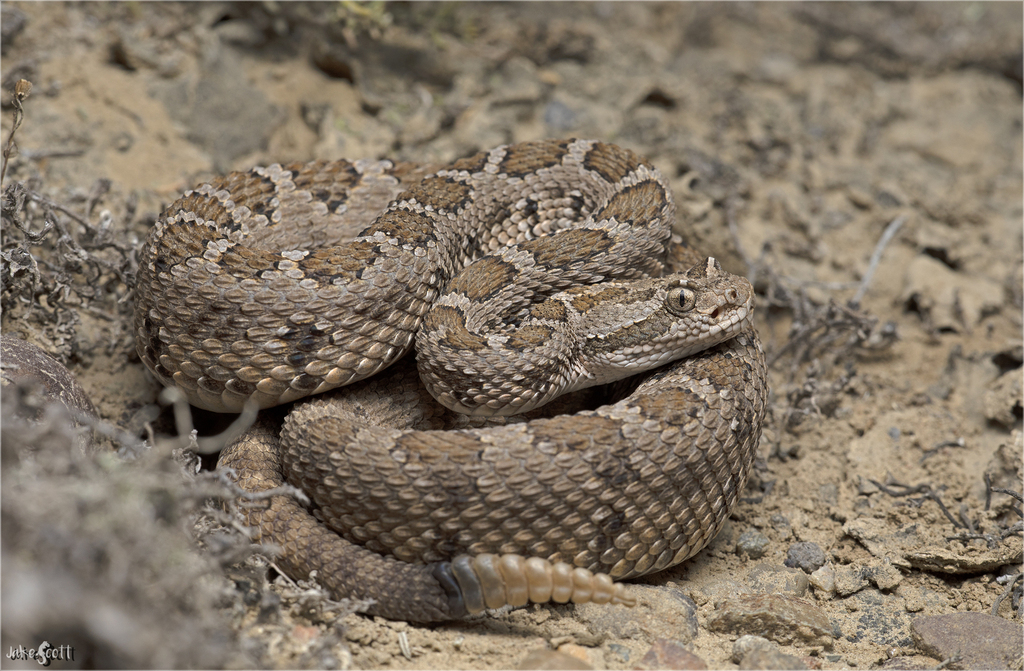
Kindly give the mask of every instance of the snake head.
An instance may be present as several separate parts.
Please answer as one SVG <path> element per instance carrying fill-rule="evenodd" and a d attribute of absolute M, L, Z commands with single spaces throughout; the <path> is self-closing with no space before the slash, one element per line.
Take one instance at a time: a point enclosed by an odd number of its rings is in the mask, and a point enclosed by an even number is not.
<path fill-rule="evenodd" d="M 681 316 L 693 312 L 700 316 L 713 331 L 716 324 L 720 327 L 738 333 L 734 326 L 744 327 L 749 323 L 753 308 L 753 289 L 748 280 L 724 271 L 715 257 L 707 257 L 703 262 L 696 264 L 683 274 L 676 286 L 670 289 L 666 301 L 666 309 Z"/>

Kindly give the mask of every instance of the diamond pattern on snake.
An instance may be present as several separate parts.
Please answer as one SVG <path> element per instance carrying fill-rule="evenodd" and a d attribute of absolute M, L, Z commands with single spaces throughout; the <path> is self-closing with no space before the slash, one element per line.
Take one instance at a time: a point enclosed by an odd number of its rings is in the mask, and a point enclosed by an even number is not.
<path fill-rule="evenodd" d="M 281 549 L 275 563 L 294 578 L 315 578 L 336 596 L 373 600 L 368 612 L 394 619 L 429 622 L 461 618 L 491 608 L 535 602 L 633 602 L 622 580 L 664 569 L 692 557 L 716 535 L 742 490 L 759 441 L 768 392 L 763 354 L 752 323 L 753 287 L 674 236 L 676 210 L 668 184 L 654 165 L 626 149 L 596 140 L 554 140 L 502 146 L 441 167 L 383 161 L 323 161 L 255 168 L 216 179 L 184 194 L 162 214 L 143 247 L 137 281 L 134 327 L 139 355 L 161 384 L 178 387 L 195 407 L 237 413 L 249 403 L 266 409 L 253 428 L 219 456 L 243 490 L 258 493 L 288 482 L 309 494 L 309 508 L 284 495 L 246 513 L 259 541 Z"/>

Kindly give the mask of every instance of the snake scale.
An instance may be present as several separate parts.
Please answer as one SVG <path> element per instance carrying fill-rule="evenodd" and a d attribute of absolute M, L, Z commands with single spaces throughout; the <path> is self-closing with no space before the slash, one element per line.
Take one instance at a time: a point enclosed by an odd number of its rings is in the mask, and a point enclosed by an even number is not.
<path fill-rule="evenodd" d="M 219 458 L 242 489 L 257 493 L 289 481 L 311 497 L 309 508 L 284 495 L 246 513 L 258 541 L 280 548 L 277 564 L 295 578 L 315 577 L 336 596 L 372 599 L 368 612 L 397 620 L 442 621 L 500 606 L 540 602 L 631 602 L 619 580 L 663 569 L 693 556 L 716 535 L 742 490 L 759 441 L 768 392 L 763 354 L 751 323 L 753 288 L 672 236 L 675 208 L 669 188 L 655 167 L 628 150 L 596 141 L 555 140 L 502 146 L 441 168 L 385 161 L 320 161 L 235 172 L 190 190 L 162 214 L 142 250 L 136 288 L 135 330 L 139 355 L 162 384 L 180 387 L 194 406 L 237 413 L 249 402 L 267 408 L 321 393 L 283 413 L 271 409 Z"/>

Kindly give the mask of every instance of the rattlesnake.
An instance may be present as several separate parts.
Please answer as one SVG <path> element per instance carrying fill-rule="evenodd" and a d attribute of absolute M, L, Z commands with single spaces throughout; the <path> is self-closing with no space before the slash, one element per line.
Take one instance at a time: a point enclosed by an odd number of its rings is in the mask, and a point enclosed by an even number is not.
<path fill-rule="evenodd" d="M 763 357 L 751 320 L 751 285 L 670 237 L 675 210 L 668 186 L 655 168 L 626 149 L 594 141 L 566 140 L 505 145 L 438 169 L 401 163 L 333 161 L 258 168 L 217 179 L 188 192 L 163 213 L 142 251 L 136 289 L 135 329 L 139 356 L 162 383 L 179 387 L 196 407 L 239 412 L 248 400 L 265 408 L 350 384 L 343 390 L 295 406 L 279 434 L 270 414 L 220 456 L 244 490 L 264 491 L 287 479 L 314 499 L 312 513 L 285 496 L 274 497 L 269 508 L 248 513 L 260 540 L 282 547 L 278 565 L 295 577 L 316 576 L 337 595 L 374 599 L 369 613 L 418 621 L 448 620 L 488 607 L 537 601 L 629 601 L 613 581 L 662 569 L 694 555 L 714 537 L 742 489 L 760 436 L 768 389 Z M 495 426 L 441 414 L 420 389 L 409 359 L 366 381 L 408 352 L 415 337 L 422 377 L 441 404 L 472 414 L 512 414 L 540 405 L 568 388 L 587 387 L 660 365 L 705 346 L 704 351 L 619 385 L 619 401 L 574 414 Z M 688 272 L 660 277 L 666 265 Z"/>

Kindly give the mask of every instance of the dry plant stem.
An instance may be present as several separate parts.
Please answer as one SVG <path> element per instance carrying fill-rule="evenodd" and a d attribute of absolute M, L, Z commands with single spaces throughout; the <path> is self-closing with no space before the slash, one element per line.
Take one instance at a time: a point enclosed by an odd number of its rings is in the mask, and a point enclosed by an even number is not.
<path fill-rule="evenodd" d="M 1024 503 L 1024 497 L 1019 493 L 1008 489 L 992 487 L 990 491 L 997 493 L 1001 493 L 1009 495 L 1021 502 Z M 1018 514 L 1022 513 L 1018 510 Z"/>
<path fill-rule="evenodd" d="M 255 422 L 259 409 L 258 405 L 254 402 L 247 403 L 242 411 L 227 429 L 215 436 L 202 438 L 194 438 L 195 444 L 190 446 L 188 437 L 193 433 L 193 423 L 191 417 L 191 409 L 185 396 L 179 389 L 171 387 L 164 389 L 161 393 L 162 400 L 173 404 L 176 427 L 179 436 L 175 439 L 178 448 L 184 448 L 189 447 L 200 454 L 213 454 L 219 452 L 243 435 Z"/>
<path fill-rule="evenodd" d="M 965 528 L 967 525 L 957 521 L 942 502 L 937 492 L 935 492 L 929 484 L 920 484 L 916 486 L 911 486 L 896 482 L 890 483 L 894 487 L 901 487 L 904 491 L 899 491 L 892 488 L 872 479 L 868 480 L 877 487 L 884 493 L 893 497 L 903 497 L 918 493 L 924 494 L 926 498 L 935 501 L 949 521 L 957 528 Z"/>
<path fill-rule="evenodd" d="M 1024 584 L 1024 572 L 1021 572 L 1011 577 L 1004 591 L 997 597 L 992 606 L 991 613 L 994 617 L 998 615 L 998 611 L 1003 601 L 1012 595 L 1014 600 L 1010 603 L 1016 602 L 1015 607 L 1018 618 L 1024 613 L 1024 599 L 1021 594 Z"/>
<path fill-rule="evenodd" d="M 984 477 L 986 488 L 986 497 L 984 510 L 988 511 L 991 506 L 991 496 L 992 492 L 1005 494 L 1014 498 L 1019 502 L 1024 503 L 1024 497 L 1019 493 L 1015 491 L 1007 489 L 994 487 L 992 486 L 991 477 L 987 472 Z M 1019 507 L 1011 505 L 1011 509 L 1020 517 L 1024 518 L 1024 511 Z"/>
<path fill-rule="evenodd" d="M 28 80 L 20 79 L 15 86 L 15 94 L 12 100 L 12 103 L 15 109 L 11 132 L 10 132 L 2 153 L 2 166 L 0 166 L 0 188 L 2 188 L 3 180 L 5 176 L 9 159 L 16 149 L 14 142 L 14 137 L 23 120 L 24 114 L 23 103 L 29 96 L 33 85 Z"/>
<path fill-rule="evenodd" d="M 839 359 L 850 347 L 866 340 L 877 320 L 852 308 L 840 305 L 831 300 L 827 306 L 815 307 L 802 291 L 798 300 L 794 299 L 789 303 L 794 313 L 793 332 L 784 346 L 769 357 L 769 367 L 785 355 L 797 349 L 792 358 L 790 381 L 794 379 L 799 366 L 814 359 L 814 352 L 833 349 L 839 352 L 834 358 Z M 856 336 L 853 342 L 843 345 L 837 342 L 843 338 L 848 337 L 851 332 Z"/>
<path fill-rule="evenodd" d="M 303 491 L 289 484 L 283 484 L 274 488 L 257 492 L 251 492 L 240 488 L 233 480 L 236 476 L 234 469 L 224 468 L 208 473 L 210 479 L 220 484 L 223 488 L 217 495 L 224 496 L 226 500 L 241 499 L 249 503 L 266 501 L 275 496 L 290 496 L 296 499 L 301 505 L 309 505 L 310 501 Z M 241 526 L 239 528 L 249 529 Z"/>
<path fill-rule="evenodd" d="M 43 149 L 39 150 L 24 150 L 19 153 L 27 159 L 38 160 L 48 158 L 58 158 L 77 157 L 85 154 L 85 149 Z"/>
<path fill-rule="evenodd" d="M 875 273 L 885 249 L 889 243 L 896 235 L 907 219 L 907 215 L 900 215 L 890 222 L 884 231 L 875 248 L 870 259 L 868 268 L 856 293 L 849 303 L 850 307 L 856 309 L 866 293 Z"/>

